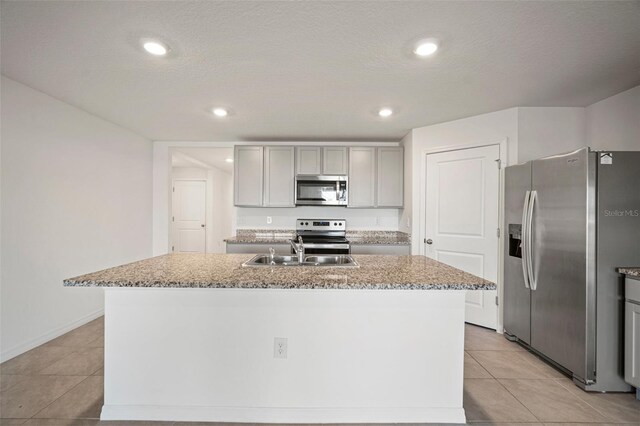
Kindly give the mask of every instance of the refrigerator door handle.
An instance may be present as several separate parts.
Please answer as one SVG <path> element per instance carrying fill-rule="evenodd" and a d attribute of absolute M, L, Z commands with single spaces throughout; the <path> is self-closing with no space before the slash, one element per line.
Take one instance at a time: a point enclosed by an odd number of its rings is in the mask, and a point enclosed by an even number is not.
<path fill-rule="evenodd" d="M 529 204 L 528 208 L 526 233 L 527 231 L 526 241 L 527 249 L 526 247 L 527 264 L 530 286 L 531 290 L 537 290 L 537 281 L 534 275 L 533 268 L 533 258 L 532 253 L 533 249 L 532 238 L 532 230 L 533 214 L 536 198 L 537 200 L 537 191 L 533 190 L 535 191 L 531 191 Z"/>
<path fill-rule="evenodd" d="M 529 274 L 529 268 L 527 263 L 528 259 L 527 250 L 527 223 L 529 204 L 530 197 L 531 191 L 526 191 L 525 196 L 523 208 L 522 222 L 521 237 L 521 252 L 522 256 L 521 258 L 524 281 L 525 288 L 530 289 Z"/>

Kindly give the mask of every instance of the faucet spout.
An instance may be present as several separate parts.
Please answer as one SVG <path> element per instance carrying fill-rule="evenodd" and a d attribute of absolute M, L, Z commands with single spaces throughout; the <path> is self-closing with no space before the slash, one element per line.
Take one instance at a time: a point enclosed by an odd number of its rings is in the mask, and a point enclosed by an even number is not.
<path fill-rule="evenodd" d="M 295 253 L 298 257 L 298 262 L 300 263 L 304 263 L 305 253 L 304 245 L 302 237 L 298 236 L 298 243 L 295 243 L 293 239 L 289 241 Z"/>

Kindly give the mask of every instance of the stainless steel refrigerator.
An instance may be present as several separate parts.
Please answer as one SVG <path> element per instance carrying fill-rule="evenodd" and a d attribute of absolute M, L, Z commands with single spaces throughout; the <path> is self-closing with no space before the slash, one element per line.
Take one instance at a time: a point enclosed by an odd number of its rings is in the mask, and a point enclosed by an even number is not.
<path fill-rule="evenodd" d="M 623 284 L 616 267 L 640 265 L 640 152 L 595 152 L 585 148 L 570 153 L 553 156 L 505 168 L 505 227 L 509 239 L 505 243 L 504 270 L 504 331 L 507 338 L 519 341 L 571 374 L 575 383 L 586 390 L 601 391 L 628 391 L 632 388 L 623 381 Z"/>

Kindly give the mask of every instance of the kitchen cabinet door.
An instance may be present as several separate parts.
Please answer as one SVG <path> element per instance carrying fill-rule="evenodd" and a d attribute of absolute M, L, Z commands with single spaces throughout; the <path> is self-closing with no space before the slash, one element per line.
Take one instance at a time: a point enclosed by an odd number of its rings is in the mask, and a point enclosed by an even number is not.
<path fill-rule="evenodd" d="M 265 157 L 265 177 L 264 206 L 271 207 L 295 207 L 294 196 L 294 147 L 290 146 L 267 146 L 264 153 Z"/>
<path fill-rule="evenodd" d="M 404 172 L 403 168 L 404 158 L 404 152 L 402 147 L 379 147 L 377 151 L 377 207 L 403 207 L 403 191 Z"/>
<path fill-rule="evenodd" d="M 640 387 L 640 305 L 626 301 L 625 304 L 625 359 L 625 381 L 630 384 L 636 387 Z"/>
<path fill-rule="evenodd" d="M 309 174 L 316 175 L 321 174 L 321 147 L 311 147 L 301 146 L 295 148 L 296 154 L 296 174 Z"/>
<path fill-rule="evenodd" d="M 347 175 L 348 162 L 347 159 L 348 156 L 346 147 L 324 147 L 322 150 L 322 173 L 326 175 Z"/>
<path fill-rule="evenodd" d="M 626 276 L 625 281 L 625 341 L 624 369 L 625 381 L 636 388 L 640 388 L 640 280 Z"/>
<path fill-rule="evenodd" d="M 375 207 L 376 150 L 374 147 L 349 147 L 349 169 L 348 192 L 348 207 Z"/>
<path fill-rule="evenodd" d="M 264 172 L 263 155 L 263 146 L 236 146 L 234 154 L 234 205 L 248 207 L 258 207 L 263 205 L 263 176 Z"/>

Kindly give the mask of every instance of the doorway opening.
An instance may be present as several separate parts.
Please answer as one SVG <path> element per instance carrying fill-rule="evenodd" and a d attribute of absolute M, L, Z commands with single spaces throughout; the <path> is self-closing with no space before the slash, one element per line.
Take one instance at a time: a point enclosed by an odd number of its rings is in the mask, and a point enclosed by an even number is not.
<path fill-rule="evenodd" d="M 170 251 L 178 252 L 225 253 L 224 239 L 233 235 L 233 219 L 234 215 L 233 196 L 233 148 L 174 148 L 171 152 L 171 180 L 170 197 L 171 215 L 169 223 Z"/>

